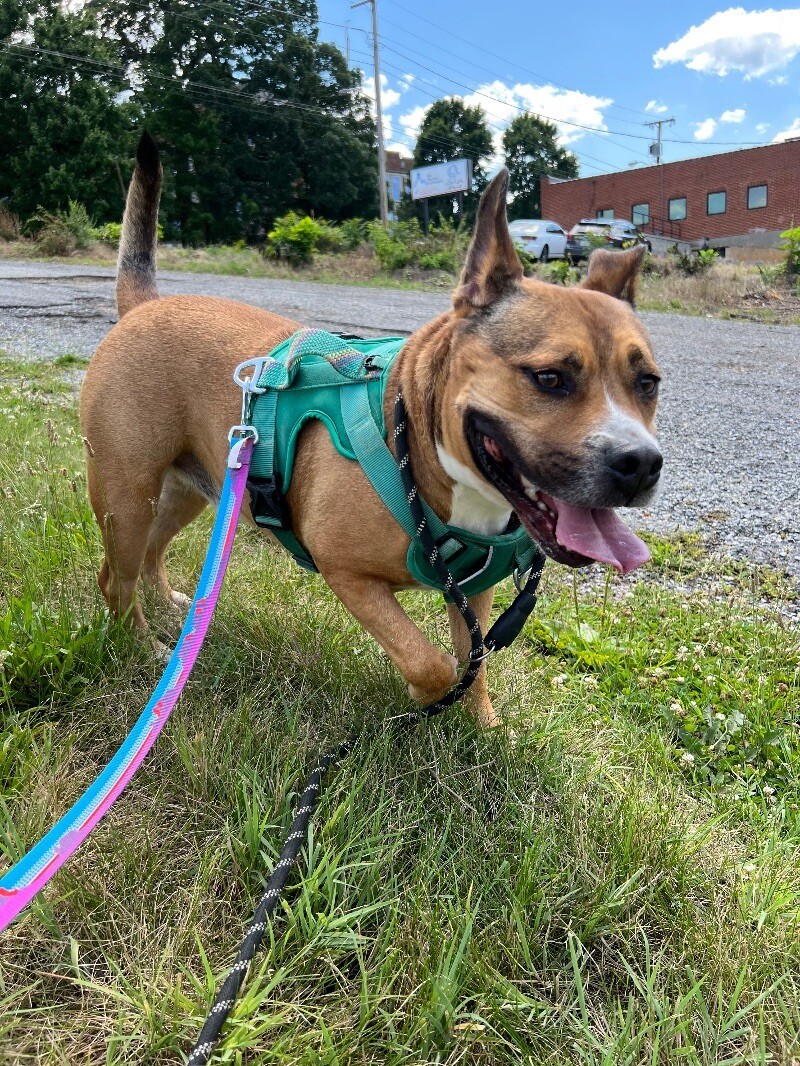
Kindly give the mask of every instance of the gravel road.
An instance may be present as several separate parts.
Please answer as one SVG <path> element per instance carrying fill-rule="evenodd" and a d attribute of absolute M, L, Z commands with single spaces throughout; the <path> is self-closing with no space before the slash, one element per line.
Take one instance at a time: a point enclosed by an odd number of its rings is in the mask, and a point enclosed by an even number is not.
<path fill-rule="evenodd" d="M 635 518 L 636 525 L 662 532 L 698 529 L 720 550 L 784 569 L 800 580 L 800 327 L 736 323 L 651 313 L 641 315 L 652 336 L 664 379 L 659 422 L 665 457 L 664 487 L 655 506 Z M 17 356 L 55 356 L 68 352 L 89 356 L 115 320 L 112 269 L 0 260 L 0 348 Z M 409 333 L 448 306 L 448 294 L 166 272 L 159 276 L 161 294 L 196 293 L 239 299 L 316 326 L 371 335 Z"/>

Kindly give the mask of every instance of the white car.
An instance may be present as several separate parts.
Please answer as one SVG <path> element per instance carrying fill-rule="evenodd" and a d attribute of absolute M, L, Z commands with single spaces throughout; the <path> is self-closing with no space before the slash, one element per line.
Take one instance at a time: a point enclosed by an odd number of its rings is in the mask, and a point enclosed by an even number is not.
<path fill-rule="evenodd" d="M 567 236 L 563 228 L 557 223 L 550 220 L 529 220 L 521 219 L 510 223 L 509 228 L 514 243 L 530 257 L 544 263 L 553 258 L 564 258 Z"/>

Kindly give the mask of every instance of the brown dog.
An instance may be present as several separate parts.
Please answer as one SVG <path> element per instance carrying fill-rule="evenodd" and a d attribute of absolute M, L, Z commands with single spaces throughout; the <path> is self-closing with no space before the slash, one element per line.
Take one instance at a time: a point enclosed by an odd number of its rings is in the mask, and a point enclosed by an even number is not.
<path fill-rule="evenodd" d="M 550 557 L 574 567 L 602 560 L 625 572 L 647 559 L 647 550 L 614 515 L 613 507 L 644 505 L 653 497 L 662 459 L 652 434 L 659 380 L 649 338 L 631 308 L 642 251 L 595 252 L 582 288 L 568 289 L 525 279 L 508 230 L 505 207 L 508 176 L 503 170 L 485 190 L 453 308 L 411 335 L 393 366 L 386 394 L 386 424 L 391 428 L 396 387 L 402 385 L 408 411 L 411 459 L 421 495 L 444 522 L 491 536 L 504 530 L 513 511 Z M 98 582 L 110 608 L 146 626 L 135 592 L 141 574 L 175 604 L 189 602 L 170 587 L 163 560 L 171 539 L 217 497 L 225 473 L 228 428 L 239 420 L 240 393 L 231 376 L 237 363 L 269 351 L 299 328 L 299 324 L 244 304 L 220 299 L 182 296 L 158 299 L 155 281 L 155 245 L 161 169 L 153 142 L 143 137 L 125 211 L 118 268 L 117 301 L 122 320 L 103 341 L 89 366 L 81 397 L 81 422 L 89 451 L 89 495 L 104 536 L 105 555 Z M 405 566 L 409 540 L 356 464 L 337 452 L 323 423 L 311 420 L 301 433 L 288 499 L 295 534 L 308 549 L 329 586 L 401 670 L 413 698 L 425 704 L 441 696 L 456 680 L 457 659 L 428 641 L 396 601 L 394 591 L 415 585 Z M 469 703 L 483 725 L 496 723 L 483 670 L 470 693 Z M 459 613 L 448 607 L 456 655 L 463 660 L 471 646 Z M 470 599 L 485 630 L 494 595 L 491 590 Z"/>

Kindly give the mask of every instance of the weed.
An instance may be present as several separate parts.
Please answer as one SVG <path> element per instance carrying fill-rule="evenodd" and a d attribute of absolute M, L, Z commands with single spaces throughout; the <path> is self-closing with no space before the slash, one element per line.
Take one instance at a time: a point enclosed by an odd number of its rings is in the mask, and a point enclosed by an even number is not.
<path fill-rule="evenodd" d="M 19 217 L 9 209 L 6 204 L 0 202 L 0 239 L 7 241 L 15 241 L 19 239 L 21 231 Z"/>

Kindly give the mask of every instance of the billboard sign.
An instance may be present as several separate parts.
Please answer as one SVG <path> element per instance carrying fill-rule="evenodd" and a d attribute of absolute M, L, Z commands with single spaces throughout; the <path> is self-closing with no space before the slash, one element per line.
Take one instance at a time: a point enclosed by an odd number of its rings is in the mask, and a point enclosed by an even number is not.
<path fill-rule="evenodd" d="M 412 169 L 410 173 L 412 198 L 415 200 L 452 194 L 471 190 L 471 159 L 457 159 L 450 162 Z"/>

